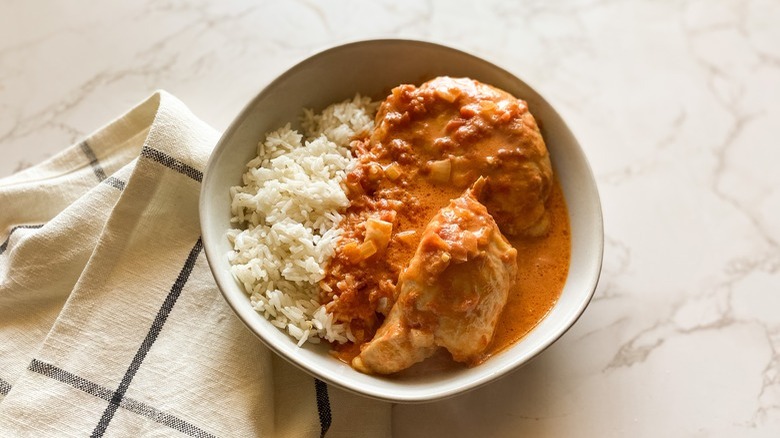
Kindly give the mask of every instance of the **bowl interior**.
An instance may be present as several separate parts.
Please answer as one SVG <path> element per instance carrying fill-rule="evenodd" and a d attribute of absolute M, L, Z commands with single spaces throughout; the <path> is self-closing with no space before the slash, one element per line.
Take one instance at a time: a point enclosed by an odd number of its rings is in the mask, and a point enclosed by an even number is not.
<path fill-rule="evenodd" d="M 200 215 L 204 246 L 214 276 L 225 298 L 239 317 L 271 349 L 298 367 L 323 380 L 347 390 L 379 399 L 398 402 L 428 401 L 454 395 L 489 382 L 526 362 L 559 338 L 576 320 L 590 301 L 599 276 L 603 249 L 603 232 L 600 204 L 594 179 L 582 150 L 563 120 L 541 96 L 522 81 L 497 66 L 463 52 L 431 43 L 403 40 L 375 40 L 344 45 L 319 53 L 293 67 L 270 84 L 250 102 L 224 134 L 212 154 L 204 176 L 200 205 Z M 526 101 L 539 124 L 551 155 L 553 167 L 566 198 L 572 230 L 572 256 L 569 274 L 559 301 L 546 318 L 527 336 L 512 347 L 474 368 L 442 366 L 435 359 L 414 372 L 392 377 L 365 376 L 328 355 L 326 346 L 308 345 L 298 349 L 290 337 L 273 326 L 250 307 L 248 297 L 231 275 L 226 255 L 232 249 L 224 233 L 230 228 L 230 206 L 229 187 L 239 184 L 247 162 L 255 156 L 257 144 L 267 132 L 289 123 L 297 125 L 303 108 L 323 109 L 327 105 L 352 97 L 356 92 L 382 100 L 394 86 L 403 83 L 419 83 L 440 75 L 470 77 L 505 90 Z"/>

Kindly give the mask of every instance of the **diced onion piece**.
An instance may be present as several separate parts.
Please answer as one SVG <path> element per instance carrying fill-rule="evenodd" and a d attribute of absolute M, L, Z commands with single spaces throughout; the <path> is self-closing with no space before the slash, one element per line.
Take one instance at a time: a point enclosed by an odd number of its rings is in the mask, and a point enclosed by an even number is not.
<path fill-rule="evenodd" d="M 381 165 L 380 165 L 376 163 L 372 163 L 368 168 L 368 176 L 371 181 L 375 181 L 379 179 L 383 176 L 384 172 L 384 170 Z"/>
<path fill-rule="evenodd" d="M 358 180 L 354 180 L 348 177 L 342 183 L 344 187 L 346 193 L 354 196 L 358 196 L 364 194 L 365 192 L 362 186 Z"/>
<path fill-rule="evenodd" d="M 412 244 L 417 233 L 416 230 L 407 230 L 398 233 L 395 235 L 397 239 L 405 244 L 409 244 L 410 245 Z"/>
<path fill-rule="evenodd" d="M 436 88 L 435 93 L 438 97 L 450 103 L 454 102 L 458 97 L 461 93 L 460 89 L 456 87 L 449 88 Z"/>
<path fill-rule="evenodd" d="M 385 174 L 389 179 L 394 181 L 398 179 L 402 174 L 401 167 L 397 162 L 393 162 L 384 169 Z"/>
<path fill-rule="evenodd" d="M 488 112 L 495 112 L 498 108 L 497 104 L 495 102 L 487 100 L 482 100 L 484 101 L 480 101 L 480 106 L 483 111 Z"/>
<path fill-rule="evenodd" d="M 374 218 L 369 218 L 365 223 L 365 228 L 366 230 L 364 242 L 374 242 L 376 250 L 384 250 L 389 243 L 392 233 L 393 225 L 389 222 Z"/>
<path fill-rule="evenodd" d="M 348 242 L 343 246 L 341 250 L 343 255 L 352 263 L 358 263 L 361 259 L 361 254 L 359 246 L 356 242 Z"/>
<path fill-rule="evenodd" d="M 451 168 L 451 162 L 449 158 L 444 160 L 432 161 L 428 161 L 428 166 L 430 170 L 430 177 L 434 182 L 445 183 L 450 180 Z"/>
<path fill-rule="evenodd" d="M 360 254 L 361 260 L 365 260 L 373 255 L 377 252 L 377 247 L 375 243 L 371 240 L 367 240 L 361 244 L 359 248 L 360 250 Z"/>

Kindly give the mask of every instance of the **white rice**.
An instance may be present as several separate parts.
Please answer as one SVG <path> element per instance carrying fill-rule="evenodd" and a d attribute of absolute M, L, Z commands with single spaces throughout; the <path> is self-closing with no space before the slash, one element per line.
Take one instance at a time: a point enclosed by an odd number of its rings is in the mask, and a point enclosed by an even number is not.
<path fill-rule="evenodd" d="M 321 339 L 339 343 L 353 340 L 347 325 L 334 323 L 332 317 L 319 302 L 319 282 L 325 275 L 324 268 L 332 255 L 341 232 L 337 227 L 342 219 L 340 212 L 350 204 L 340 184 L 355 162 L 349 150 L 349 143 L 353 138 L 370 132 L 373 128 L 373 117 L 378 104 L 358 95 L 353 99 L 329 106 L 320 115 L 305 109 L 302 123 L 304 136 L 291 129 L 289 124 L 268 134 L 258 145 L 257 157 L 248 162 L 242 185 L 230 188 L 232 219 L 237 228 L 229 230 L 227 236 L 235 248 L 228 255 L 233 276 L 244 286 L 254 309 L 297 340 L 299 346 L 308 341 L 316 343 Z"/>

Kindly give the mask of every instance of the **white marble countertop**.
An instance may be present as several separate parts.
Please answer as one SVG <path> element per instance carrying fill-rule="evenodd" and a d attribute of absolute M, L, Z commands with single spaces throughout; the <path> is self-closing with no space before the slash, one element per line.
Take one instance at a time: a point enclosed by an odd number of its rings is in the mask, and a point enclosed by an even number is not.
<path fill-rule="evenodd" d="M 39 162 L 124 112 L 158 88 L 169 90 L 206 121 L 221 130 L 262 86 L 290 65 L 324 47 L 352 40 L 380 37 L 420 38 L 451 45 L 480 55 L 512 71 L 542 92 L 566 119 L 584 147 L 598 181 L 605 216 L 606 249 L 601 283 L 587 312 L 561 340 L 526 367 L 494 384 L 456 398 L 432 404 L 394 407 L 394 433 L 398 436 L 440 436 L 755 437 L 780 436 L 780 225 L 780 151 L 776 134 L 780 113 L 780 2 L 767 0 L 571 1 L 474 2 L 470 1 L 249 1 L 45 2 L 2 0 L 0 19 L 0 177 Z"/>

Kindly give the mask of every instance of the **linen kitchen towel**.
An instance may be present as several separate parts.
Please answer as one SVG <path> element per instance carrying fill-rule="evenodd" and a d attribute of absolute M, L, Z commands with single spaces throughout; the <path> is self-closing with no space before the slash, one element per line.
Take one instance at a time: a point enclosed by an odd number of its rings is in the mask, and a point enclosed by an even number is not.
<path fill-rule="evenodd" d="M 390 405 L 345 393 L 305 374 L 270 352 L 237 319 L 222 298 L 212 278 L 202 248 L 197 210 L 202 171 L 219 134 L 193 115 L 181 102 L 165 92 L 158 92 L 125 115 L 42 164 L 0 180 L 0 436 L 164 436 L 223 437 L 390 436 Z"/>

